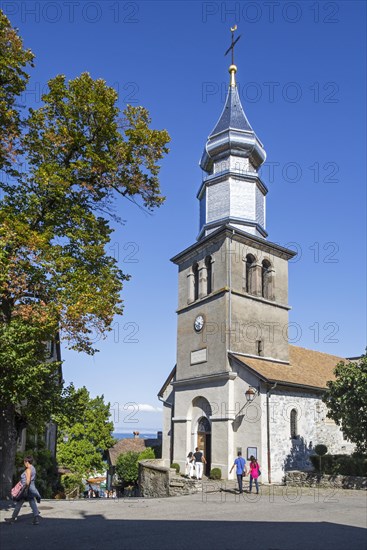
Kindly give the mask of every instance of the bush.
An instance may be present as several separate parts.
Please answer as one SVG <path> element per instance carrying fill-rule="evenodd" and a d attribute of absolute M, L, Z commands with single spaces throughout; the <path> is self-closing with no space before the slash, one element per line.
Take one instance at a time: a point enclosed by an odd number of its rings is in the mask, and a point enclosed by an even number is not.
<path fill-rule="evenodd" d="M 367 456 L 333 455 L 326 455 L 322 457 L 316 456 L 310 456 L 313 465 L 318 472 L 322 471 L 324 473 L 330 475 L 340 475 L 363 476 L 361 477 L 367 476 Z M 320 459 L 323 461 L 320 469 Z"/>
<path fill-rule="evenodd" d="M 135 484 L 138 479 L 138 473 L 139 469 L 138 464 L 139 460 L 150 459 L 154 459 L 155 455 L 153 449 L 148 447 L 143 451 L 139 453 L 131 451 L 119 455 L 116 465 L 116 473 L 118 477 L 122 482 L 127 483 L 131 483 Z"/>
<path fill-rule="evenodd" d="M 137 482 L 138 476 L 138 461 L 139 453 L 137 452 L 130 451 L 119 455 L 117 460 L 116 467 L 116 473 L 118 477 L 121 481 L 133 483 Z"/>
<path fill-rule="evenodd" d="M 151 448 L 147 448 L 139 454 L 138 461 L 143 460 L 151 459 L 155 459 L 156 458 L 154 450 Z"/>
<path fill-rule="evenodd" d="M 220 480 L 222 476 L 220 468 L 212 468 L 210 472 L 210 479 L 216 480 Z"/>
<path fill-rule="evenodd" d="M 82 477 L 81 474 L 65 474 L 61 476 L 61 486 L 65 494 L 69 494 L 73 493 L 75 496 L 79 496 L 79 493 L 83 493 L 84 489 L 84 485 L 82 481 Z"/>
<path fill-rule="evenodd" d="M 322 444 L 319 444 L 314 447 L 314 450 L 318 456 L 321 456 L 326 455 L 326 454 L 328 450 L 326 446 Z"/>
<path fill-rule="evenodd" d="M 181 473 L 180 472 L 180 468 L 179 464 L 175 463 L 173 463 L 170 465 L 170 469 L 171 468 L 175 469 L 177 474 Z"/>

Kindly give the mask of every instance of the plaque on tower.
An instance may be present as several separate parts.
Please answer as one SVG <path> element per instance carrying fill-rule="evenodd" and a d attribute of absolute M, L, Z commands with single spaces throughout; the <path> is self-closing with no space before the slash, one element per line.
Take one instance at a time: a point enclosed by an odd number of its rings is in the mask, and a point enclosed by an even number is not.
<path fill-rule="evenodd" d="M 192 365 L 204 362 L 208 361 L 207 360 L 207 348 L 201 348 L 203 349 L 196 350 L 191 352 L 191 357 L 190 364 Z"/>

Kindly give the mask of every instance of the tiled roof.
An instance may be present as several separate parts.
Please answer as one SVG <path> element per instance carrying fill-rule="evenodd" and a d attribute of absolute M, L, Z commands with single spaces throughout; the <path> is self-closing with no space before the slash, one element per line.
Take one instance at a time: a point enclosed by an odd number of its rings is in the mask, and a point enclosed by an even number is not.
<path fill-rule="evenodd" d="M 345 359 L 332 355 L 295 346 L 289 346 L 289 355 L 290 363 L 289 365 L 262 359 L 245 357 L 235 354 L 230 354 L 230 356 L 235 358 L 237 362 L 249 367 L 267 381 L 302 386 L 307 386 L 321 389 L 325 389 L 327 381 L 335 380 L 334 370 L 337 363 Z"/>
<path fill-rule="evenodd" d="M 135 452 L 140 452 L 144 451 L 148 447 L 156 447 L 162 445 L 162 440 L 157 438 L 148 439 L 142 438 L 125 438 L 117 441 L 117 443 L 106 452 L 109 454 L 110 462 L 115 467 L 117 459 L 119 455 L 130 451 Z"/>
<path fill-rule="evenodd" d="M 238 92 L 237 86 L 235 87 L 230 86 L 228 92 L 224 109 L 211 135 L 214 135 L 218 133 L 229 129 L 229 128 L 247 131 L 253 131 L 247 119 L 242 107 Z"/>

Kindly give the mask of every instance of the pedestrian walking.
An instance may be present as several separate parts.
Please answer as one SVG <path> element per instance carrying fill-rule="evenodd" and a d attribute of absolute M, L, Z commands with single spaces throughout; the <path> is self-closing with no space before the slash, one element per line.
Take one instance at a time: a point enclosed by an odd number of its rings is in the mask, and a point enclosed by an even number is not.
<path fill-rule="evenodd" d="M 204 455 L 202 451 L 201 452 L 197 446 L 195 449 L 194 457 L 195 459 L 195 464 L 196 476 L 198 480 L 202 480 L 203 470 L 203 465 L 206 464 L 206 460 Z"/>
<path fill-rule="evenodd" d="M 249 490 L 250 494 L 252 492 L 252 488 L 253 482 L 255 483 L 256 493 L 257 494 L 259 494 L 258 477 L 261 475 L 260 466 L 258 463 L 256 458 L 252 455 L 251 457 L 250 455 L 250 462 L 249 466 L 250 472 L 250 477 Z"/>
<path fill-rule="evenodd" d="M 236 467 L 236 472 L 238 484 L 238 489 L 240 494 L 243 493 L 243 476 L 246 475 L 246 468 L 245 470 L 246 461 L 242 456 L 241 450 L 237 452 L 237 457 L 234 462 L 229 473 L 231 473 L 234 467 Z"/>
<path fill-rule="evenodd" d="M 17 501 L 11 518 L 5 518 L 6 523 L 14 523 L 25 501 L 28 501 L 32 510 L 33 516 L 33 525 L 39 524 L 39 516 L 40 514 L 37 507 L 36 500 L 40 503 L 40 495 L 35 485 L 36 474 L 36 470 L 33 464 L 33 456 L 28 456 L 24 458 L 24 463 L 25 469 L 21 476 L 21 482 L 23 489 L 19 499 Z"/>

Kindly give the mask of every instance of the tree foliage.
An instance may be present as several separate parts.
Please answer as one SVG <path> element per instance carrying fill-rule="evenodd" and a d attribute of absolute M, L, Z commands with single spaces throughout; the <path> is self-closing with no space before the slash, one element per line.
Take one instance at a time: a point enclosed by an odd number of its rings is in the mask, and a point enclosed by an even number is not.
<path fill-rule="evenodd" d="M 21 130 L 21 114 L 17 102 L 18 96 L 25 90 L 30 76 L 26 72 L 27 66 L 32 66 L 34 56 L 32 52 L 23 48 L 22 40 L 13 28 L 4 13 L 0 9 L 0 127 L 0 170 L 5 170 L 13 174 L 12 165 L 19 150 L 19 144 L 18 142 Z"/>
<path fill-rule="evenodd" d="M 15 482 L 19 481 L 19 474 L 24 471 L 24 458 L 29 455 L 33 456 L 37 474 L 36 483 L 37 488 L 43 498 L 51 498 L 54 490 L 57 484 L 57 470 L 54 457 L 52 456 L 50 451 L 46 448 L 44 442 L 39 441 L 36 448 L 34 444 L 27 443 L 27 447 L 25 451 L 17 453 L 16 458 L 16 463 L 17 475 L 14 480 Z"/>
<path fill-rule="evenodd" d="M 24 49 L 20 37 L 0 10 L 0 81 L 0 170 L 10 173 L 11 178 L 0 179 L 0 331 L 0 493 L 4 495 L 3 484 L 11 485 L 9 464 L 4 474 L 5 463 L 14 462 L 16 436 L 16 415 L 41 424 L 48 416 L 58 397 L 58 374 L 60 365 L 54 364 L 48 359 L 46 343 L 59 336 L 69 348 L 91 354 L 95 352 L 94 342 L 110 331 L 114 315 L 122 313 L 121 291 L 123 284 L 129 277 L 120 270 L 116 260 L 105 252 L 112 234 L 111 221 L 120 221 L 115 211 L 115 200 L 119 195 L 151 211 L 164 202 L 159 185 L 159 162 L 167 152 L 168 135 L 166 131 L 151 129 L 149 112 L 142 107 L 128 107 L 121 114 L 117 106 L 117 93 L 101 79 L 93 80 L 87 72 L 68 82 L 63 74 L 50 79 L 40 107 L 25 114 L 17 102 L 29 79 L 27 69 L 33 62 L 33 53 Z"/>
<path fill-rule="evenodd" d="M 138 474 L 139 468 L 138 464 L 140 460 L 153 459 L 155 458 L 155 454 L 153 448 L 146 448 L 145 450 L 139 453 L 138 452 L 130 451 L 120 454 L 117 460 L 116 465 L 116 473 L 119 479 L 124 482 L 129 483 L 136 483 L 138 479 Z"/>
<path fill-rule="evenodd" d="M 77 390 L 72 383 L 64 392 L 62 403 L 59 413 L 54 416 L 58 426 L 57 457 L 59 465 L 81 475 L 88 476 L 94 472 L 102 472 L 105 468 L 103 457 L 104 452 L 116 442 L 112 435 L 113 423 L 109 421 L 110 414 L 109 405 L 104 403 L 103 395 L 91 398 L 87 389 L 83 387 Z"/>
<path fill-rule="evenodd" d="M 365 354 L 359 361 L 342 361 L 335 367 L 335 371 L 336 380 L 327 382 L 328 390 L 323 399 L 328 408 L 327 416 L 333 419 L 337 425 L 342 426 L 343 432 L 350 441 L 356 444 L 357 451 L 362 453 L 367 451 L 367 357 Z"/>

